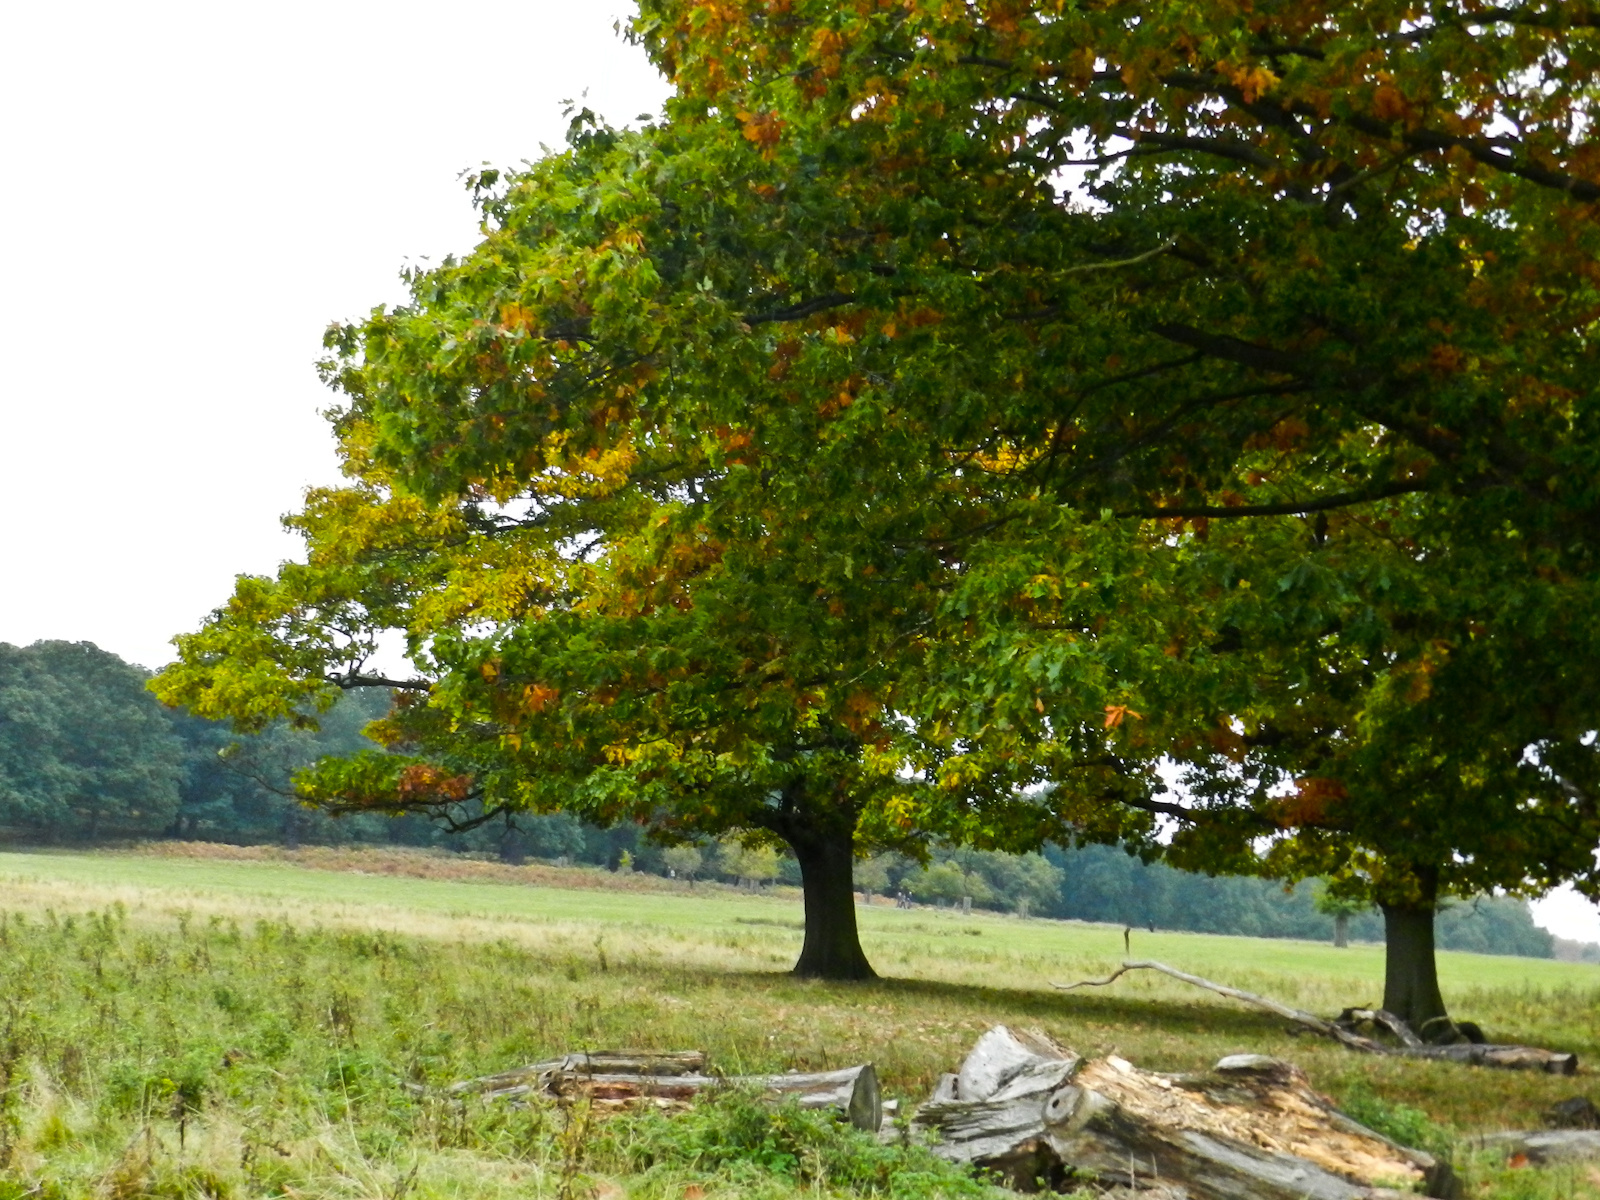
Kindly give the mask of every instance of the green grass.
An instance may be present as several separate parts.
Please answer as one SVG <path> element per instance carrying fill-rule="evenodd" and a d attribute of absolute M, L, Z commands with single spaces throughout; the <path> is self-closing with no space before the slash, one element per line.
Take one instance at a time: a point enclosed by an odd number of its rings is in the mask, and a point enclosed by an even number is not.
<path fill-rule="evenodd" d="M 0 1104 L 0 1153 L 15 1196 L 262 1196 L 340 1197 L 681 1196 L 690 1184 L 716 1195 L 869 1194 L 902 1176 L 931 1196 L 958 1186 L 925 1163 L 886 1162 L 849 1135 L 784 1118 L 748 1135 L 757 1149 L 729 1160 L 706 1150 L 729 1139 L 702 1126 L 754 1119 L 731 1110 L 694 1123 L 637 1117 L 574 1134 L 571 1114 L 440 1100 L 425 1088 L 580 1047 L 706 1048 L 726 1071 L 815 1069 L 872 1059 L 891 1093 L 919 1099 L 991 1023 L 1039 1025 L 1084 1054 L 1118 1053 L 1154 1070 L 1192 1070 L 1244 1049 L 1295 1059 L 1333 1096 L 1437 1130 L 1446 1141 L 1491 1128 L 1536 1126 L 1549 1103 L 1588 1088 L 1587 1081 L 1359 1056 L 1286 1031 L 1281 1021 L 1159 977 L 1128 976 L 1108 989 L 1059 994 L 1047 983 L 1102 975 L 1123 956 L 1120 928 L 884 907 L 861 912 L 866 949 L 885 979 L 869 985 L 825 985 L 785 975 L 801 940 L 797 900 L 714 889 L 630 893 L 515 886 L 129 854 L 0 853 L 0 1080 L 13 1079 Z M 1451 1008 L 1500 1039 L 1552 1045 L 1600 1062 L 1600 966 L 1445 953 L 1440 967 Z M 1378 998 L 1381 949 L 1133 931 L 1133 952 L 1324 1013 Z M 1466 1158 L 1478 1196 L 1564 1197 L 1600 1194 L 1584 1171 L 1504 1171 Z"/>

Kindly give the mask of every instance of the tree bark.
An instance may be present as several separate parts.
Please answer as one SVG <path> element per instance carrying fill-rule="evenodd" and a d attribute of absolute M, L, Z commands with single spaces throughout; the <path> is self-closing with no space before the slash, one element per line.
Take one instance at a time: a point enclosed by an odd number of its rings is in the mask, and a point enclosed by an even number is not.
<path fill-rule="evenodd" d="M 1434 931 L 1435 909 L 1430 896 L 1421 903 L 1381 905 L 1385 923 L 1386 951 L 1383 1008 L 1399 1017 L 1426 1039 L 1432 1030 L 1437 1030 L 1441 1021 L 1448 1022 L 1448 1015 L 1438 984 Z"/>
<path fill-rule="evenodd" d="M 584 1095 L 595 1101 L 614 1104 L 649 1099 L 683 1103 L 722 1088 L 737 1087 L 763 1092 L 775 1099 L 793 1098 L 802 1109 L 835 1109 L 857 1128 L 874 1134 L 881 1128 L 884 1111 L 879 1082 L 873 1065 L 868 1063 L 828 1072 L 726 1077 L 704 1074 L 708 1059 L 704 1052 L 661 1053 L 624 1051 L 616 1052 L 580 1052 L 506 1072 L 457 1083 L 447 1089 L 449 1094 L 477 1093 L 488 1099 L 520 1099 L 536 1095 L 560 1099 Z"/>
<path fill-rule="evenodd" d="M 1427 1196 L 1457 1195 L 1450 1167 L 1421 1152 L 1399 1146 L 1344 1116 L 1310 1087 L 1303 1073 L 1291 1064 L 1257 1055 L 1229 1056 L 1204 1075 L 1176 1076 L 1147 1072 L 1115 1057 L 1085 1062 L 1039 1033 L 1016 1033 L 1001 1026 L 983 1035 L 957 1074 L 943 1076 L 930 1100 L 917 1110 L 910 1129 L 930 1139 L 934 1155 L 983 1167 L 1019 1191 L 1068 1191 L 1080 1184 L 1117 1185 L 1155 1200 L 1375 1200 L 1402 1186 L 1425 1186 Z"/>
<path fill-rule="evenodd" d="M 793 971 L 796 976 L 841 981 L 861 980 L 877 978 L 859 943 L 853 875 L 854 857 L 853 820 L 812 823 L 797 815 L 782 833 L 800 865 L 804 903 L 805 940 Z"/>
<path fill-rule="evenodd" d="M 1337 913 L 1334 918 L 1334 947 L 1339 948 L 1348 948 L 1348 926 L 1349 918 L 1347 913 Z"/>

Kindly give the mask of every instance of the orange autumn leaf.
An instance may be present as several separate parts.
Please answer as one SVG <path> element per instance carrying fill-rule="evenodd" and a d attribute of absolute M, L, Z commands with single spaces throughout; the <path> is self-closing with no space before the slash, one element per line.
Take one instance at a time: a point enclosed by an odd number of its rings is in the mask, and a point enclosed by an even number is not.
<path fill-rule="evenodd" d="M 530 684 L 523 689 L 523 703 L 526 710 L 532 713 L 538 713 L 543 711 L 552 704 L 559 695 L 559 690 L 543 684 Z"/>
<path fill-rule="evenodd" d="M 1120 727 L 1126 717 L 1142 720 L 1142 714 L 1129 708 L 1125 705 L 1106 705 L 1105 712 L 1104 728 L 1109 729 Z"/>
<path fill-rule="evenodd" d="M 765 153 L 770 153 L 780 139 L 784 122 L 773 113 L 769 112 L 754 114 L 747 112 L 740 112 L 739 117 L 741 122 L 743 136 L 756 145 Z"/>
<path fill-rule="evenodd" d="M 447 775 L 442 769 L 426 764 L 413 764 L 405 769 L 400 776 L 397 789 L 402 800 L 412 802 L 443 799 L 457 801 L 466 800 L 471 782 L 470 777 L 463 775 Z"/>

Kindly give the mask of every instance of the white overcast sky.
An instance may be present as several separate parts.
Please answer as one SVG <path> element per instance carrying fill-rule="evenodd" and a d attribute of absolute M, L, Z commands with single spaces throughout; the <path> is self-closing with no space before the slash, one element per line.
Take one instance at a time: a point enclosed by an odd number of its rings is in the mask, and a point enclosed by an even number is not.
<path fill-rule="evenodd" d="M 458 0 L 424 5 L 413 0 L 287 0 L 270 6 L 173 1 L 8 4 L 0 14 L 0 351 L 0 641 L 87 640 L 151 668 L 171 660 L 170 636 L 194 628 L 242 572 L 269 573 L 300 548 L 277 524 L 308 486 L 339 479 L 321 410 L 331 401 L 312 370 L 325 324 L 403 297 L 396 275 L 404 264 L 471 248 L 477 227 L 458 175 L 486 163 L 510 166 L 562 141 L 562 101 L 576 97 L 618 124 L 660 110 L 667 84 L 612 28 L 630 10 L 624 0 Z M 1541 903 L 1540 918 L 1562 935 L 1600 941 L 1596 908 L 1569 894 Z"/>
<path fill-rule="evenodd" d="M 487 162 L 511 166 L 563 140 L 562 100 L 577 97 L 618 123 L 658 111 L 669 89 L 641 53 L 613 33 L 627 0 L 470 0 L 425 4 L 407 0 L 290 0 L 270 5 L 99 1 L 6 4 L 0 17 L 0 347 L 0 641 L 89 640 L 150 668 L 171 660 L 169 640 L 227 598 L 236 572 L 270 572 L 299 547 L 277 524 L 307 486 L 339 479 L 321 410 L 332 400 L 313 372 L 325 324 L 403 297 L 397 274 L 405 263 L 470 249 L 477 227 L 459 173 Z"/>

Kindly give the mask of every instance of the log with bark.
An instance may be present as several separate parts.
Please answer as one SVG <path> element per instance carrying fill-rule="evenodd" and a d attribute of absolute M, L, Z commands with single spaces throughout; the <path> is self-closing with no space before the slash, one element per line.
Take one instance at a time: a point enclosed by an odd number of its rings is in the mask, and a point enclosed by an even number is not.
<path fill-rule="evenodd" d="M 699 1051 L 666 1053 L 612 1051 L 578 1053 L 453 1085 L 449 1090 L 452 1094 L 475 1093 L 494 1099 L 540 1096 L 564 1101 L 582 1097 L 612 1107 L 643 1101 L 665 1106 L 686 1103 L 714 1089 L 736 1087 L 763 1093 L 775 1099 L 793 1098 L 803 1109 L 834 1109 L 857 1128 L 875 1133 L 882 1125 L 884 1105 L 875 1068 L 869 1063 L 828 1072 L 723 1077 L 706 1073 L 707 1055 Z"/>
<path fill-rule="evenodd" d="M 618 1074 L 657 1077 L 697 1076 L 705 1071 L 709 1059 L 703 1051 L 658 1052 L 640 1051 L 598 1051 L 570 1053 L 559 1058 L 454 1084 L 448 1090 L 451 1094 L 478 1093 L 491 1097 L 523 1095 L 544 1089 L 553 1078 Z"/>
<path fill-rule="evenodd" d="M 1136 1188 L 1149 1200 L 1162 1196 L 1192 1200 L 1358 1200 L 1422 1186 L 1434 1197 L 1455 1194 L 1451 1169 L 1423 1152 L 1400 1146 L 1337 1112 L 1292 1064 L 1252 1054 L 1224 1058 L 1206 1075 L 1184 1076 L 1146 1072 L 1115 1056 L 1086 1062 L 1038 1032 L 1017 1033 L 999 1025 L 982 1036 L 958 1073 L 945 1076 L 912 1121 L 912 1133 L 929 1139 L 936 1154 L 990 1171 L 1018 1191 L 1069 1190 L 1090 1182 Z"/>
<path fill-rule="evenodd" d="M 1064 991 L 1109 985 L 1131 970 L 1153 970 L 1181 981 L 1266 1010 L 1304 1028 L 1360 1052 L 1442 1060 L 1507 1069 L 1537 1070 L 1553 1074 L 1575 1075 L 1578 1064 L 1577 1055 L 1530 1046 L 1464 1041 L 1445 1045 L 1427 1044 L 1402 1019 L 1384 1010 L 1346 1009 L 1337 1020 L 1329 1021 L 1267 997 L 1230 987 L 1151 960 L 1126 962 L 1104 980 L 1088 980 L 1051 986 Z M 1366 1022 L 1388 1031 L 1399 1040 L 1400 1045 L 1388 1045 L 1357 1032 L 1360 1024 Z"/>

